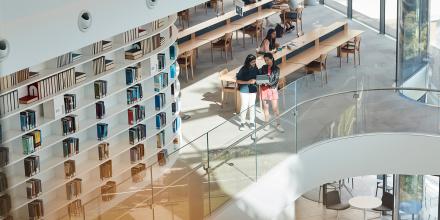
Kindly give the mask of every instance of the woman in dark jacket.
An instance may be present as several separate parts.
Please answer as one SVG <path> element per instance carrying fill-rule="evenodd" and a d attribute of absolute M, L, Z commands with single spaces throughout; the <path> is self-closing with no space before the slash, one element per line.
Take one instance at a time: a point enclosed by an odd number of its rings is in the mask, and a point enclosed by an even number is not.
<path fill-rule="evenodd" d="M 265 65 L 263 65 L 260 71 L 262 75 L 269 75 L 269 83 L 261 85 L 260 97 L 262 101 L 264 114 L 266 123 L 268 122 L 270 117 L 269 110 L 269 102 L 271 103 L 273 112 L 278 119 L 276 127 L 280 132 L 284 132 L 284 130 L 281 126 L 279 118 L 278 99 L 278 83 L 280 75 L 280 70 L 277 66 L 274 59 L 273 54 L 269 53 L 264 54 Z M 267 130 L 270 128 L 267 126 L 263 129 Z"/>
<path fill-rule="evenodd" d="M 256 75 L 259 75 L 259 70 L 256 65 L 256 57 L 251 54 L 246 57 L 245 62 L 243 66 L 239 71 L 236 76 L 237 81 L 236 81 L 239 86 L 240 96 L 241 100 L 240 119 L 240 124 L 239 129 L 244 131 L 245 127 L 244 123 L 246 119 L 246 115 L 249 109 L 249 116 L 250 122 L 249 127 L 254 130 L 255 126 L 255 103 L 257 90 L 257 86 L 255 85 L 256 79 Z"/>

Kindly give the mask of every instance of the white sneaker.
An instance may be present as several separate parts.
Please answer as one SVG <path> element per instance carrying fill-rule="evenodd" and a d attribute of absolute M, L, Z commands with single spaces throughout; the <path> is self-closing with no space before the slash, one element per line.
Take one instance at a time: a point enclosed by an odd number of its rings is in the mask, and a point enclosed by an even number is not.
<path fill-rule="evenodd" d="M 284 133 L 285 131 L 279 123 L 276 127 L 276 128 L 279 132 Z"/>
<path fill-rule="evenodd" d="M 239 126 L 239 130 L 242 131 L 246 130 L 245 129 L 245 126 L 242 122 Z"/>
<path fill-rule="evenodd" d="M 250 123 L 249 126 L 250 129 L 253 130 L 256 128 L 255 123 Z"/>

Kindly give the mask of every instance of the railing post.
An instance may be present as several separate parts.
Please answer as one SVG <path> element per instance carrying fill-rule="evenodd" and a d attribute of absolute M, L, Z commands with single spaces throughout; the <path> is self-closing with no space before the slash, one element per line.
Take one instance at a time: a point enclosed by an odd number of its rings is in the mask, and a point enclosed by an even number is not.
<path fill-rule="evenodd" d="M 351 19 L 353 18 L 352 7 L 352 0 L 347 0 L 347 18 Z"/>
<path fill-rule="evenodd" d="M 393 185 L 394 202 L 392 216 L 392 220 L 399 220 L 399 206 L 400 200 L 399 195 L 400 191 L 400 187 L 399 176 L 401 175 L 396 174 L 392 176 L 394 176 L 393 183 L 394 187 Z"/>
<path fill-rule="evenodd" d="M 387 0 L 380 0 L 380 13 L 379 28 L 380 34 L 385 34 L 385 20 L 386 16 L 385 9 L 386 5 L 385 1 Z"/>
<path fill-rule="evenodd" d="M 253 141 L 255 156 L 255 181 L 259 180 L 258 179 L 258 159 L 257 142 L 257 134 L 256 132 L 257 126 L 255 122 L 255 121 L 254 122 L 255 126 L 253 132 Z M 253 106 L 254 110 L 254 120 L 255 120 L 256 116 L 256 105 Z"/>

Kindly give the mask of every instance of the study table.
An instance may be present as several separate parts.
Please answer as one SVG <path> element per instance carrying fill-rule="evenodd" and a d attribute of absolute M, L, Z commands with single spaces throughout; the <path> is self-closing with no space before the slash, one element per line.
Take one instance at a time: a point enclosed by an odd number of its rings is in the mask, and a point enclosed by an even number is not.
<path fill-rule="evenodd" d="M 349 30 L 347 22 L 336 22 L 326 27 L 321 27 L 316 29 L 290 41 L 281 46 L 282 50 L 274 52 L 274 57 L 280 69 L 280 85 L 284 86 L 286 76 L 304 67 L 311 62 L 319 58 L 323 54 L 327 54 L 333 50 L 341 46 L 355 37 L 360 35 L 364 31 L 358 30 Z M 242 66 L 240 66 L 230 71 L 221 77 L 220 80 L 232 83 L 236 83 L 236 74 Z M 259 68 L 264 65 L 264 61 L 261 56 L 257 58 L 257 65 Z M 238 99 L 236 109 L 238 113 L 239 101 Z"/>

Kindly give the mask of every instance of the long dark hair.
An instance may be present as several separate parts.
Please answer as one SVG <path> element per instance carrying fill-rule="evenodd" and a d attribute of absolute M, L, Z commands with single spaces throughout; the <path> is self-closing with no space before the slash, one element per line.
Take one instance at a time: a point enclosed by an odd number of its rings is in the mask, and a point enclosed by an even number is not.
<path fill-rule="evenodd" d="M 272 53 L 265 53 L 263 56 L 263 58 L 267 58 L 271 60 L 272 60 L 272 64 L 271 71 L 273 71 L 277 68 L 274 57 Z"/>
<path fill-rule="evenodd" d="M 247 69 L 251 69 L 252 68 L 251 66 L 251 62 L 254 60 L 256 60 L 256 56 L 252 54 L 251 54 L 247 55 L 247 56 L 244 63 L 243 67 Z"/>
<path fill-rule="evenodd" d="M 268 40 L 269 42 L 269 49 L 271 50 L 275 49 L 275 38 L 272 38 L 272 34 L 275 32 L 276 34 L 276 30 L 272 28 L 270 29 L 269 29 L 266 35 L 265 40 Z M 264 43 L 264 40 L 263 41 Z"/>

